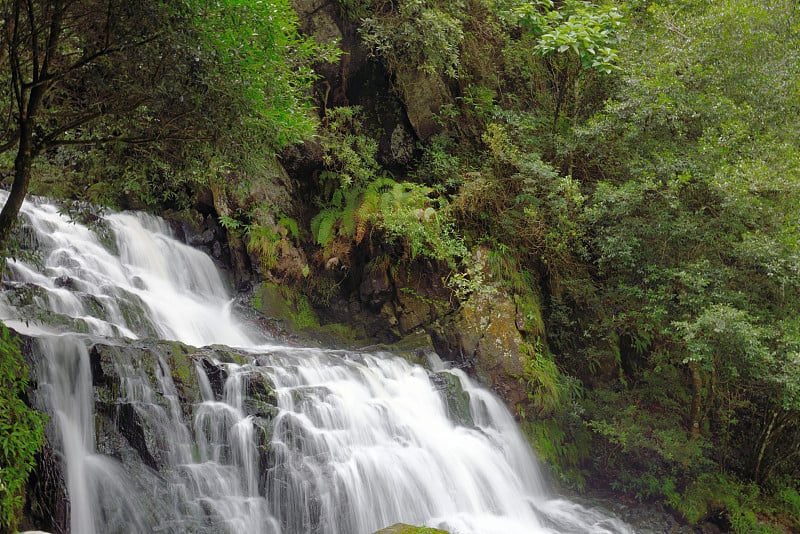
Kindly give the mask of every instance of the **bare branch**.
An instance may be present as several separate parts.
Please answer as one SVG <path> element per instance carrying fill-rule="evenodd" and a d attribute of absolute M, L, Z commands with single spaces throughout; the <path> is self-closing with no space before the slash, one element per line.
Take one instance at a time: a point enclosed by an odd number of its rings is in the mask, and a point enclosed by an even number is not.
<path fill-rule="evenodd" d="M 0 154 L 13 148 L 18 144 L 19 138 L 19 131 L 18 129 L 11 132 L 11 136 L 8 141 L 0 146 Z"/>

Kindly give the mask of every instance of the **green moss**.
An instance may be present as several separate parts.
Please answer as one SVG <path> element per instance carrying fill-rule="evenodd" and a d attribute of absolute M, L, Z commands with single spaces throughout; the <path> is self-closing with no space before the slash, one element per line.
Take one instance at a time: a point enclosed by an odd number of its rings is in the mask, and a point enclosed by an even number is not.
<path fill-rule="evenodd" d="M 308 299 L 305 295 L 297 294 L 294 299 L 294 305 L 290 314 L 290 318 L 293 325 L 297 328 L 302 330 L 321 326 L 319 325 L 319 320 Z"/>
<path fill-rule="evenodd" d="M 460 425 L 468 427 L 472 427 L 474 424 L 470 408 L 470 400 L 469 396 L 463 389 L 460 381 L 458 377 L 448 372 L 440 372 L 433 375 L 432 379 L 440 393 L 445 403 L 450 419 Z"/>
<path fill-rule="evenodd" d="M 189 353 L 189 348 L 181 343 L 175 342 L 168 342 L 168 347 L 166 352 L 168 363 L 172 373 L 173 381 L 179 382 L 184 386 L 188 386 L 197 383 L 196 370 L 194 364 L 194 360 Z"/>
<path fill-rule="evenodd" d="M 295 332 L 301 332 L 320 328 L 320 322 L 307 297 L 295 289 L 268 282 L 262 282 L 256 289 L 252 302 L 255 308 L 264 315 L 277 318 L 284 321 L 288 330 Z"/>
<path fill-rule="evenodd" d="M 421 527 L 398 523 L 380 530 L 374 534 L 448 534 L 448 532 L 440 529 L 425 527 Z"/>

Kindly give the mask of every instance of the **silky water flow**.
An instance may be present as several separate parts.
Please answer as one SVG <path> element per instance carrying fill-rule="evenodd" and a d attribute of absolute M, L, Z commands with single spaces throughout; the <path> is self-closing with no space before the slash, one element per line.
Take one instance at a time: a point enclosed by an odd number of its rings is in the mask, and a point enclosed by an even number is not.
<path fill-rule="evenodd" d="M 34 199 L 23 204 L 21 238 L 41 260 L 10 259 L 0 306 L 0 317 L 9 326 L 35 340 L 36 402 L 50 414 L 47 434 L 60 459 L 70 505 L 70 530 L 73 534 L 160 532 L 176 533 L 367 534 L 398 522 L 442 528 L 454 533 L 496 534 L 626 534 L 634 531 L 610 513 L 552 495 L 542 480 L 535 458 L 503 403 L 457 369 L 449 369 L 433 354 L 428 369 L 388 354 L 282 346 L 245 330 L 232 316 L 230 297 L 220 273 L 207 255 L 174 239 L 165 221 L 142 213 L 107 213 L 89 226 L 68 220 L 50 200 Z M 175 369 L 169 354 L 171 340 L 195 347 L 227 346 L 209 354 L 237 353 L 239 358 L 193 357 L 188 369 Z M 117 387 L 101 388 L 109 373 L 116 377 Z M 176 383 L 176 374 L 192 384 Z M 118 424 L 107 424 L 108 412 Z"/>

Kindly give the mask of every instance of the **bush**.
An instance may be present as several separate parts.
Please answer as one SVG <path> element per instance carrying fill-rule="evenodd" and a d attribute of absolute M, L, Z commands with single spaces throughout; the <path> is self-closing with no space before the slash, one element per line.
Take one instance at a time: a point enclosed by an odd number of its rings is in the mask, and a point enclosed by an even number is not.
<path fill-rule="evenodd" d="M 35 456 L 42 446 L 44 441 L 43 428 L 45 416 L 28 407 L 23 400 L 28 384 L 28 372 L 16 340 L 11 335 L 7 327 L 0 322 L 0 531 L 15 531 L 24 502 L 25 486 L 29 475 L 35 466 Z"/>

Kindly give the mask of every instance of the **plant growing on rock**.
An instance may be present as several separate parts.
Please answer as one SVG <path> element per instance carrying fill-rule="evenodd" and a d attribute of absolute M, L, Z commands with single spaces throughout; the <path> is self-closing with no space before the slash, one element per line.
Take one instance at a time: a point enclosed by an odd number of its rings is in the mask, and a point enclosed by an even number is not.
<path fill-rule="evenodd" d="M 10 330 L 0 322 L 0 531 L 9 532 L 15 531 L 24 502 L 25 487 L 29 475 L 35 466 L 35 456 L 44 443 L 43 427 L 45 420 L 45 416 L 26 405 L 24 399 L 29 382 L 27 370 L 17 340 L 11 337 Z"/>

